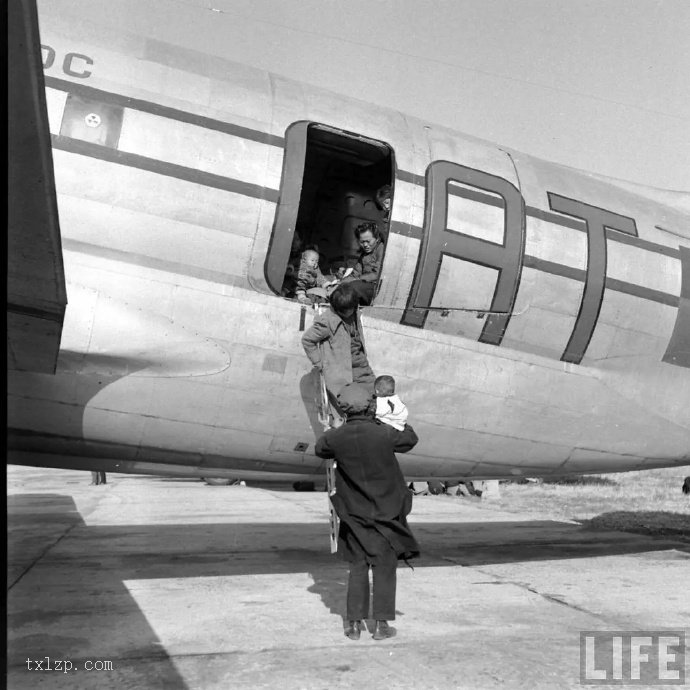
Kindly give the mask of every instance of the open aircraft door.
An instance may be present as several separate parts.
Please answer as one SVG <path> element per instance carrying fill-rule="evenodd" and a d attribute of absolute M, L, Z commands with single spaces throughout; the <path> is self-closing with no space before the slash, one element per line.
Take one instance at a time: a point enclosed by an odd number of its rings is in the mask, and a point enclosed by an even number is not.
<path fill-rule="evenodd" d="M 394 177 L 394 151 L 385 143 L 323 124 L 301 121 L 289 126 L 285 136 L 285 153 L 279 201 L 264 266 L 264 276 L 267 287 L 280 296 L 289 260 L 297 237 L 302 248 L 316 247 L 321 257 L 321 267 L 324 272 L 335 272 L 339 267 L 353 266 L 358 256 L 358 244 L 353 231 L 360 222 L 369 221 L 376 222 L 385 240 L 388 230 L 388 224 L 381 209 L 376 204 L 376 191 L 385 185 L 392 185 Z"/>

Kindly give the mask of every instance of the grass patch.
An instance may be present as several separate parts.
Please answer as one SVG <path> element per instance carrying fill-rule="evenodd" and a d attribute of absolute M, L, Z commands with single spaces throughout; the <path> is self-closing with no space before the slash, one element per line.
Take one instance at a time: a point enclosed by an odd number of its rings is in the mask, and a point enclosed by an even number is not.
<path fill-rule="evenodd" d="M 549 484 L 554 484 L 566 486 L 585 486 L 589 485 L 602 486 L 614 486 L 619 483 L 611 475 L 571 475 L 561 477 L 544 479 L 542 483 Z"/>
<path fill-rule="evenodd" d="M 690 513 L 680 513 L 664 511 L 643 511 L 637 512 L 615 511 L 596 516 L 584 523 L 587 528 L 598 530 L 620 530 L 647 534 L 680 537 L 690 540 Z"/>
<path fill-rule="evenodd" d="M 484 501 L 484 505 L 511 512 L 538 513 L 546 516 L 583 522 L 595 529 L 607 524 L 609 529 L 653 529 L 655 534 L 663 534 L 665 529 L 674 530 L 674 534 L 687 535 L 687 521 L 690 517 L 690 496 L 682 494 L 683 478 L 690 474 L 690 469 L 686 466 L 652 470 L 561 478 L 542 482 L 519 483 L 515 482 L 501 483 L 500 498 L 490 501 Z M 615 519 L 606 515 L 619 515 Z"/>

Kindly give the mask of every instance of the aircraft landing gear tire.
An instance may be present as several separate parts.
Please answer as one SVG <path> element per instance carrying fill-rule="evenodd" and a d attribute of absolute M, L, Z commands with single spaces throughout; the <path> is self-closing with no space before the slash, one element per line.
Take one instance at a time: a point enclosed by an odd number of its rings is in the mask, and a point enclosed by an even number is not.
<path fill-rule="evenodd" d="M 315 483 L 311 481 L 295 481 L 292 486 L 294 491 L 315 491 Z"/>
<path fill-rule="evenodd" d="M 220 478 L 204 477 L 203 480 L 207 485 L 216 486 L 225 486 L 233 484 L 237 480 L 230 478 Z"/>

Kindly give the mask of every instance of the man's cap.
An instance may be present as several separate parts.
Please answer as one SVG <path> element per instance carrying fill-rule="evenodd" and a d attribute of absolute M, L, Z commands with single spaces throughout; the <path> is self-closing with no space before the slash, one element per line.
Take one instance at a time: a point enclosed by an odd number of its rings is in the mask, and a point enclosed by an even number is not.
<path fill-rule="evenodd" d="M 373 398 L 372 393 L 365 387 L 360 384 L 354 383 L 349 383 L 342 387 L 337 396 L 338 403 L 344 412 L 352 414 L 353 413 L 363 412 L 367 410 Z"/>

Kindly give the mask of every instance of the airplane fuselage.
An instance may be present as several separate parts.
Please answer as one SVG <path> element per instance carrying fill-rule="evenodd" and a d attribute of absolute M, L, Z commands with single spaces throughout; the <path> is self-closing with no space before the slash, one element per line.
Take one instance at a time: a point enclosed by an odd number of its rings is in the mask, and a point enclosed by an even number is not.
<path fill-rule="evenodd" d="M 374 305 L 363 310 L 366 345 L 374 371 L 393 375 L 421 443 L 400 461 L 408 478 L 490 478 L 636 469 L 690 463 L 690 236 L 686 209 L 654 198 L 657 193 L 542 161 L 388 111 L 243 66 L 137 36 L 102 38 L 95 25 L 84 24 L 77 35 L 49 6 L 41 11 L 45 75 L 68 298 L 57 371 L 54 375 L 10 371 L 10 461 L 60 466 L 189 475 L 314 477 L 324 470 L 312 446 L 321 429 L 316 416 L 317 387 L 299 340 L 315 312 L 279 294 L 294 232 L 306 232 L 335 256 L 353 223 L 368 217 L 367 185 L 388 174 L 394 189 L 381 281 Z M 329 228 L 343 226 L 342 239 Z"/>

